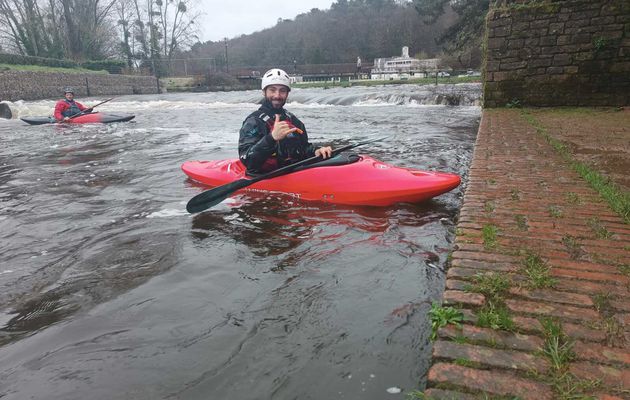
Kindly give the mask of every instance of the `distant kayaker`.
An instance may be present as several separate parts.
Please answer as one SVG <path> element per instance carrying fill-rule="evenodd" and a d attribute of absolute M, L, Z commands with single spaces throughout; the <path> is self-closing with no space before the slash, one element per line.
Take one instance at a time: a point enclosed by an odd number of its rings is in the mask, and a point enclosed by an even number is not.
<path fill-rule="evenodd" d="M 321 147 L 317 149 L 309 143 L 305 126 L 298 118 L 284 109 L 290 90 L 290 78 L 285 71 L 278 69 L 272 69 L 263 74 L 261 87 L 263 92 L 264 100 L 260 108 L 248 116 L 243 123 L 239 135 L 239 154 L 241 162 L 246 166 L 248 173 L 255 174 L 264 173 L 313 156 L 320 156 L 325 159 L 331 156 L 332 150 L 330 146 Z"/>
<path fill-rule="evenodd" d="M 74 100 L 74 92 L 72 88 L 66 87 L 64 90 L 64 96 L 65 98 L 58 101 L 55 106 L 54 117 L 57 121 L 66 121 L 70 119 L 70 117 L 75 116 L 83 111 L 87 112 L 91 112 L 93 108 L 87 108 L 80 103 Z"/>

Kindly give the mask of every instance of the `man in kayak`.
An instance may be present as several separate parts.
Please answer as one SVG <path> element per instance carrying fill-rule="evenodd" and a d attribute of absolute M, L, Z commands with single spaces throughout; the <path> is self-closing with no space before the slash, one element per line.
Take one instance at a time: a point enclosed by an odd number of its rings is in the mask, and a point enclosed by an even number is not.
<path fill-rule="evenodd" d="M 330 146 L 321 147 L 317 149 L 309 142 L 304 124 L 295 116 L 284 109 L 290 90 L 290 78 L 285 71 L 278 69 L 271 69 L 263 75 L 261 87 L 263 91 L 264 101 L 259 109 L 248 116 L 243 123 L 239 135 L 239 154 L 241 162 L 246 166 L 248 174 L 256 174 L 268 172 L 273 170 L 313 156 L 320 156 L 325 159 L 331 156 L 332 150 Z"/>
<path fill-rule="evenodd" d="M 83 111 L 87 112 L 91 112 L 93 108 L 87 108 L 79 102 L 74 101 L 74 93 L 72 88 L 68 87 L 64 89 L 64 99 L 58 101 L 55 106 L 54 117 L 57 121 L 68 121 L 70 117 L 75 116 Z"/>

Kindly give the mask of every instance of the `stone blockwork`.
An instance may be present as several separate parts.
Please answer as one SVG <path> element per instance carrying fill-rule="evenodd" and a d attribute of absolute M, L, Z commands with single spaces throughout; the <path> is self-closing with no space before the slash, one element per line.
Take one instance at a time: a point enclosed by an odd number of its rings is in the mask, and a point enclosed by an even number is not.
<path fill-rule="evenodd" d="M 492 4 L 487 20 L 486 56 L 484 70 L 484 107 L 498 107 L 512 104 L 539 106 L 621 106 L 630 104 L 630 0 L 495 0 Z"/>
<path fill-rule="evenodd" d="M 0 71 L 0 101 L 33 100 L 60 97 L 64 87 L 69 86 L 73 87 L 77 96 L 83 97 L 88 96 L 134 94 L 150 94 L 159 92 L 156 78 L 151 76 L 133 76 L 106 74 L 76 73 L 58 73 L 23 71 L 9 71 Z"/>

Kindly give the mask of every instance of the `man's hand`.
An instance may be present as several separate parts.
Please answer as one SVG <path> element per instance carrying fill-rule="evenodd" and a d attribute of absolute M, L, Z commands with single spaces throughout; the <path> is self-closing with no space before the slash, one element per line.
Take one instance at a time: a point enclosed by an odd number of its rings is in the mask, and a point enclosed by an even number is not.
<path fill-rule="evenodd" d="M 284 139 L 288 135 L 293 132 L 301 131 L 297 128 L 291 128 L 286 121 L 280 121 L 280 117 L 277 113 L 275 117 L 274 127 L 271 134 L 274 140 L 279 141 Z"/>
<path fill-rule="evenodd" d="M 324 159 L 330 158 L 332 154 L 332 147 L 328 146 L 325 146 L 315 150 L 315 156 L 320 156 Z"/>
<path fill-rule="evenodd" d="M 63 120 L 64 122 L 70 120 L 70 117 L 64 117 Z"/>

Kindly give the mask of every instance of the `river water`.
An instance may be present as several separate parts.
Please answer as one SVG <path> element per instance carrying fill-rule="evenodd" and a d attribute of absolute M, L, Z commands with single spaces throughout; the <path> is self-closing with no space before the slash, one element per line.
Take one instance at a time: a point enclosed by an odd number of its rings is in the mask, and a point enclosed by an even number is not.
<path fill-rule="evenodd" d="M 411 390 L 422 388 L 430 355 L 428 310 L 444 289 L 444 268 L 454 235 L 454 224 L 465 185 L 427 202 L 379 208 L 336 206 L 274 196 L 241 196 L 229 199 L 207 212 L 195 215 L 185 213 L 185 203 L 203 189 L 186 179 L 179 167 L 185 160 L 235 158 L 239 125 L 247 114 L 256 109 L 260 91 L 122 96 L 100 107 L 101 111 L 136 114 L 134 122 L 105 125 L 29 126 L 14 117 L 50 114 L 54 101 L 11 102 L 14 119 L 0 121 L 0 399 L 401 399 Z M 465 180 L 480 116 L 478 85 L 396 86 L 293 90 L 287 107 L 305 122 L 312 143 L 338 146 L 387 135 L 389 139 L 356 149 L 386 162 L 400 166 L 459 173 Z M 82 99 L 91 105 L 104 98 Z"/>

